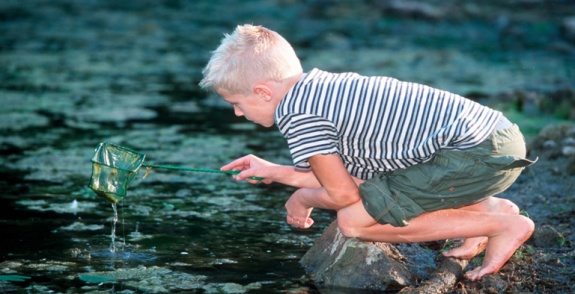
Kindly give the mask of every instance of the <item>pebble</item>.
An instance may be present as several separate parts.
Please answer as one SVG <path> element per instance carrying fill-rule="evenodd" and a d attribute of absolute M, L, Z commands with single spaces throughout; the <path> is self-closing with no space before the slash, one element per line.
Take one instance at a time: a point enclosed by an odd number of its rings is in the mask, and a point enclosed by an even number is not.
<path fill-rule="evenodd" d="M 557 143 L 555 141 L 551 140 L 548 140 L 543 143 L 544 150 L 545 149 L 553 149 L 557 147 Z"/>
<path fill-rule="evenodd" d="M 563 139 L 562 144 L 566 146 L 575 146 L 575 138 L 570 137 L 566 137 L 568 138 Z"/>
<path fill-rule="evenodd" d="M 570 156 L 575 155 L 575 147 L 573 146 L 564 146 L 562 149 L 562 154 L 565 156 Z"/>

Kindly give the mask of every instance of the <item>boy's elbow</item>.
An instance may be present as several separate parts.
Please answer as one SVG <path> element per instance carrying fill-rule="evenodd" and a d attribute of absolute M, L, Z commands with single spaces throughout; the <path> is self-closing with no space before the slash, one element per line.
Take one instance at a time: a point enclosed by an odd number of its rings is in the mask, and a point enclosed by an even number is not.
<path fill-rule="evenodd" d="M 351 205 L 361 200 L 360 194 L 358 189 L 354 189 L 353 191 L 339 191 L 333 194 L 332 198 L 333 200 L 339 208 L 343 208 Z"/>

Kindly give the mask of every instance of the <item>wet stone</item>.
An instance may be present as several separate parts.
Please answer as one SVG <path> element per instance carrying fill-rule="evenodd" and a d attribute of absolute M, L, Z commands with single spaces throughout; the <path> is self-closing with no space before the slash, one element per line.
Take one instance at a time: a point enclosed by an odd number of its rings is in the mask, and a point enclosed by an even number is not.
<path fill-rule="evenodd" d="M 396 247 L 387 243 L 374 243 L 364 242 L 354 238 L 348 238 L 342 235 L 335 220 L 330 226 L 317 240 L 307 253 L 302 258 L 300 262 L 305 269 L 307 273 L 320 289 L 340 288 L 355 289 L 362 289 L 374 291 L 384 291 L 397 290 L 414 282 L 414 278 L 404 263 L 408 260 Z"/>
<path fill-rule="evenodd" d="M 78 201 L 74 200 L 68 203 L 57 203 L 51 202 L 47 200 L 22 200 L 17 202 L 17 204 L 24 206 L 28 209 L 33 210 L 45 212 L 50 211 L 58 213 L 65 213 L 74 214 L 89 211 L 96 208 L 98 204 L 91 202 L 82 201 Z M 67 226 L 68 230 L 73 230 L 82 226 L 84 224 L 76 222 Z"/>
<path fill-rule="evenodd" d="M 204 286 L 206 277 L 201 275 L 193 275 L 164 268 L 155 266 L 149 267 L 139 266 L 139 267 L 128 269 L 118 269 L 117 271 L 105 272 L 91 272 L 90 275 L 103 276 L 116 278 L 120 284 L 148 293 L 168 293 L 172 291 L 178 291 L 200 289 Z"/>
<path fill-rule="evenodd" d="M 76 222 L 68 226 L 62 227 L 54 231 L 89 231 L 100 230 L 104 229 L 104 225 L 87 225 L 80 222 Z"/>

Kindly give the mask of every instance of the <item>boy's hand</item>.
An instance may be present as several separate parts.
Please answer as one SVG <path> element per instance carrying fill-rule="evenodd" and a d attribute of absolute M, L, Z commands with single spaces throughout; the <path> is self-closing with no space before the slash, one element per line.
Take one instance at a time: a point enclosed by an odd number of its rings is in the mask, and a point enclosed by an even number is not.
<path fill-rule="evenodd" d="M 272 183 L 271 174 L 269 174 L 270 167 L 276 166 L 276 164 L 266 161 L 256 156 L 250 154 L 235 160 L 225 165 L 220 168 L 222 170 L 241 170 L 242 172 L 232 177 L 238 181 L 246 180 L 250 183 L 255 184 L 261 182 L 268 184 Z M 261 181 L 250 179 L 250 177 L 264 178 Z"/>
<path fill-rule="evenodd" d="M 286 203 L 285 207 L 287 211 L 287 223 L 293 225 L 294 227 L 306 229 L 312 226 L 314 222 L 313 219 L 309 217 L 314 207 L 307 206 L 302 202 L 301 193 L 305 193 L 307 189 L 300 189 L 293 193 Z"/>

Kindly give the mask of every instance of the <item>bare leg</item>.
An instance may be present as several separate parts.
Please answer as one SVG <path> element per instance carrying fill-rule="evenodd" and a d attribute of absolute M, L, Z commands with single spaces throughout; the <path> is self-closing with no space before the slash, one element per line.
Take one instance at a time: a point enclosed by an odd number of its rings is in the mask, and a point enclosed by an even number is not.
<path fill-rule="evenodd" d="M 398 243 L 421 242 L 441 240 L 455 238 L 474 238 L 488 236 L 488 242 L 486 248 L 486 254 L 483 265 L 467 273 L 466 277 L 473 280 L 480 279 L 483 275 L 497 272 L 512 255 L 516 250 L 532 233 L 534 226 L 533 222 L 529 219 L 520 215 L 477 211 L 466 209 L 448 209 L 425 213 L 411 220 L 409 225 L 405 227 L 396 227 L 376 223 L 365 210 L 361 201 L 338 211 L 338 223 L 343 234 L 349 237 L 356 237 L 368 241 Z"/>
<path fill-rule="evenodd" d="M 531 235 L 534 229 L 534 225 L 531 220 L 518 214 L 517 217 L 526 219 L 529 223 L 525 222 L 523 227 L 516 227 L 510 226 L 511 230 L 507 233 L 515 236 L 507 241 L 500 237 L 489 237 L 486 248 L 486 252 L 483 264 L 470 271 L 465 274 L 465 277 L 471 280 L 478 280 L 486 274 L 494 273 L 498 271 L 513 254 L 519 246 L 525 242 Z M 498 251 L 499 248 L 502 248 L 506 246 L 516 246 L 512 251 Z M 526 232 L 522 235 L 513 233 L 517 232 L 522 232 L 522 231 Z M 502 243 L 504 242 L 511 242 L 508 244 Z M 528 232 L 524 230 L 529 229 Z"/>
<path fill-rule="evenodd" d="M 512 202 L 505 199 L 494 197 L 488 197 L 488 198 L 478 203 L 459 208 L 465 210 L 481 212 L 492 212 L 497 213 L 512 214 L 516 215 L 519 214 L 519 208 Z M 450 250 L 443 253 L 443 256 L 449 257 L 453 257 L 461 259 L 470 259 L 482 252 L 486 247 L 488 238 L 483 236 L 484 237 L 466 238 L 461 246 Z"/>

